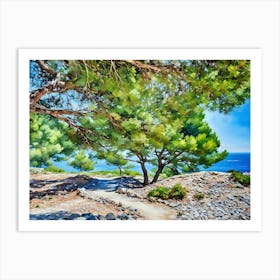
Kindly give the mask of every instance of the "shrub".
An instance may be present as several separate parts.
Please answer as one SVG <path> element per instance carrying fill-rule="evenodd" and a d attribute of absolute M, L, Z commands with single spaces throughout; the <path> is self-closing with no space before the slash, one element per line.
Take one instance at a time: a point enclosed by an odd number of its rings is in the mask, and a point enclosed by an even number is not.
<path fill-rule="evenodd" d="M 231 171 L 231 177 L 236 181 L 243 185 L 247 186 L 250 185 L 250 175 L 245 175 L 238 171 Z"/>
<path fill-rule="evenodd" d="M 148 197 L 156 197 L 162 199 L 168 199 L 169 197 L 169 189 L 163 186 L 161 186 L 157 188 L 152 190 L 148 193 Z"/>
<path fill-rule="evenodd" d="M 175 184 L 169 191 L 169 198 L 182 199 L 184 198 L 187 192 L 188 191 L 184 188 L 183 188 L 181 184 Z"/>
<path fill-rule="evenodd" d="M 123 172 L 124 175 L 133 176 L 131 177 L 142 175 L 138 172 L 133 170 L 125 169 Z"/>
<path fill-rule="evenodd" d="M 193 197 L 194 198 L 197 200 L 201 200 L 206 196 L 204 194 L 199 192 L 199 193 L 194 194 Z"/>
<path fill-rule="evenodd" d="M 63 173 L 66 171 L 58 167 L 54 166 L 53 167 L 52 165 L 47 167 L 43 170 L 56 173 Z"/>
<path fill-rule="evenodd" d="M 40 169 L 36 168 L 30 168 L 30 173 L 33 174 L 38 174 L 42 171 Z"/>
<path fill-rule="evenodd" d="M 184 188 L 183 188 L 181 184 L 176 184 L 170 189 L 166 188 L 168 187 L 161 186 L 157 188 L 150 191 L 147 196 L 150 197 L 156 197 L 162 199 L 183 199 L 185 196 L 187 192 L 188 191 Z"/>
<path fill-rule="evenodd" d="M 108 175 L 115 176 L 119 176 L 119 170 L 104 170 L 100 171 L 93 171 L 88 173 L 87 171 L 87 174 L 96 175 Z"/>

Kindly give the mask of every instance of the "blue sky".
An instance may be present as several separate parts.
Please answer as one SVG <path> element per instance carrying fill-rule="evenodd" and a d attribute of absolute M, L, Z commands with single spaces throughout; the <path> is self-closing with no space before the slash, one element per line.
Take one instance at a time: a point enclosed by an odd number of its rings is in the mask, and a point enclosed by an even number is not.
<path fill-rule="evenodd" d="M 229 152 L 250 152 L 250 101 L 248 100 L 241 106 L 236 108 L 231 112 L 227 114 L 223 114 L 216 112 L 207 112 L 205 117 L 210 126 L 217 134 L 221 142 L 221 150 L 225 149 Z"/>

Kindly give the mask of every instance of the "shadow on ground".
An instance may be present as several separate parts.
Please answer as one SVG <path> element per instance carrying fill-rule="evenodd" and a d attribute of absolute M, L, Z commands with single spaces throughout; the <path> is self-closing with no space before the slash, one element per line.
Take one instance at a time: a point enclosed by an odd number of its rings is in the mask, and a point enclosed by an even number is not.
<path fill-rule="evenodd" d="M 127 220 L 132 219 L 130 215 L 122 214 L 116 216 L 112 213 L 109 213 L 105 216 L 98 214 L 99 215 L 94 215 L 91 213 L 86 213 L 80 214 L 76 213 L 72 213 L 64 211 L 60 211 L 52 213 L 36 214 L 30 214 L 30 220 Z"/>
<path fill-rule="evenodd" d="M 48 195 L 56 195 L 62 192 L 71 192 L 76 190 L 79 188 L 83 188 L 91 190 L 102 190 L 112 192 L 119 188 L 139 188 L 143 186 L 141 182 L 135 178 L 129 177 L 122 177 L 111 179 L 102 179 L 92 178 L 88 176 L 84 175 L 77 175 L 77 176 L 59 180 L 30 180 L 30 200 L 36 198 L 40 199 Z M 43 188 L 45 190 L 39 190 Z"/>

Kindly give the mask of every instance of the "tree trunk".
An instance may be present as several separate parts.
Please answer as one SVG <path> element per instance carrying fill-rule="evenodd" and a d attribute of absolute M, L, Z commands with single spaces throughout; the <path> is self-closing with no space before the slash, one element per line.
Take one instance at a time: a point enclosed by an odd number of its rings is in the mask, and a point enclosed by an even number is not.
<path fill-rule="evenodd" d="M 120 177 L 122 174 L 122 170 L 120 166 L 118 166 Z"/>
<path fill-rule="evenodd" d="M 144 178 L 143 185 L 148 185 L 149 183 L 148 171 L 147 170 L 145 166 L 145 163 L 143 162 L 139 163 L 141 164 L 141 166 Z"/>
<path fill-rule="evenodd" d="M 163 164 L 159 164 L 158 168 L 155 174 L 151 183 L 156 183 L 158 179 L 160 174 L 162 173 L 164 166 Z"/>

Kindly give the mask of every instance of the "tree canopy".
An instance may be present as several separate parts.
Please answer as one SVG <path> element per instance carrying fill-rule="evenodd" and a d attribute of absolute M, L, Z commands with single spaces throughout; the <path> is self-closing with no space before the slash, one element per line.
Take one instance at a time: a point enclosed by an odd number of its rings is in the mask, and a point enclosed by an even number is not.
<path fill-rule="evenodd" d="M 152 181 L 156 182 L 159 176 L 164 170 L 174 174 L 194 170 L 200 165 L 208 166 L 226 157 L 226 151 L 219 152 L 220 140 L 204 119 L 204 111 L 208 109 L 227 113 L 237 106 L 243 104 L 250 95 L 250 62 L 243 60 L 148 60 L 144 61 L 130 60 L 84 60 L 44 61 L 30 61 L 30 157 L 31 165 L 37 166 L 50 164 L 51 160 L 57 160 L 75 153 L 76 157 L 73 161 L 78 166 L 86 156 L 81 150 L 92 150 L 97 157 L 117 166 L 125 166 L 130 160 L 140 164 L 144 175 L 144 185 L 149 183 L 148 173 L 146 167 L 147 162 L 154 164 L 157 170 Z"/>

